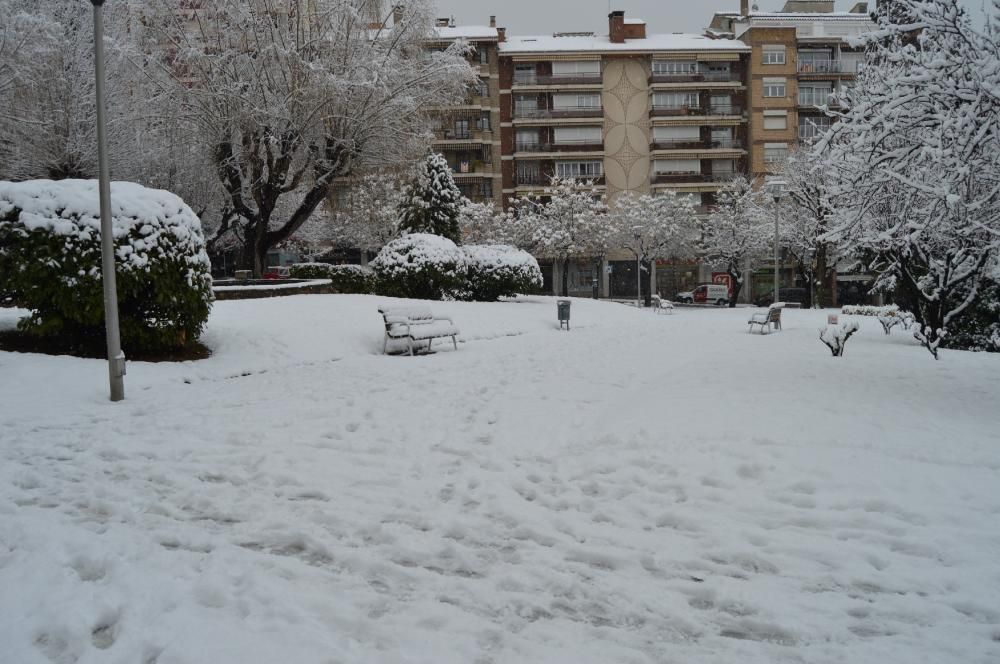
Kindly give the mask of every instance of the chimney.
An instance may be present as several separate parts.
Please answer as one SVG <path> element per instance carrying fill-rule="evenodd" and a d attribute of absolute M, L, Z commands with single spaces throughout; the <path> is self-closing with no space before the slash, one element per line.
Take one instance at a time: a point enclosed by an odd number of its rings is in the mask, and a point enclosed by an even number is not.
<path fill-rule="evenodd" d="M 436 27 L 448 27 L 449 25 L 450 19 L 448 18 L 437 18 L 436 21 Z"/>
<path fill-rule="evenodd" d="M 494 28 L 496 27 L 496 16 L 491 14 L 489 22 L 489 27 Z"/>
<path fill-rule="evenodd" d="M 502 43 L 506 41 L 506 27 L 497 28 L 498 36 L 498 43 Z"/>
<path fill-rule="evenodd" d="M 393 24 L 398 25 L 402 23 L 403 17 L 403 5 L 395 5 L 393 8 Z"/>
<path fill-rule="evenodd" d="M 750 9 L 749 0 L 740 0 L 740 15 L 745 17 L 749 15 Z"/>
<path fill-rule="evenodd" d="M 868 2 L 858 2 L 850 11 L 850 13 L 855 14 L 868 14 Z"/>
<path fill-rule="evenodd" d="M 624 11 L 619 10 L 611 12 L 608 16 L 609 20 L 609 38 L 611 43 L 624 43 L 625 39 Z"/>

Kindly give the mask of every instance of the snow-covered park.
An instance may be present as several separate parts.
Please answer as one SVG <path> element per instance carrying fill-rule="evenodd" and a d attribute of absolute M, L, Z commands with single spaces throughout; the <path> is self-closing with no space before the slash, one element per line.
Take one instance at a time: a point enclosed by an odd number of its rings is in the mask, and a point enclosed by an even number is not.
<path fill-rule="evenodd" d="M 842 358 L 833 358 L 817 337 L 828 311 L 786 310 L 781 332 L 747 335 L 748 309 L 680 309 L 668 317 L 609 302 L 573 301 L 571 332 L 558 330 L 555 299 L 538 297 L 498 303 L 431 303 L 462 330 L 459 346 L 416 358 L 381 355 L 383 326 L 376 307 L 392 300 L 371 296 L 317 295 L 216 303 L 202 341 L 214 352 L 207 360 L 176 364 L 129 363 L 124 403 L 107 402 L 105 361 L 0 351 L 0 662 L 22 664 L 58 662 L 384 663 L 951 662 L 971 664 L 1000 661 L 1000 356 L 945 350 L 937 363 L 905 331 L 886 336 L 875 319 L 865 318 Z M 0 328 L 11 328 L 22 311 L 0 308 Z"/>

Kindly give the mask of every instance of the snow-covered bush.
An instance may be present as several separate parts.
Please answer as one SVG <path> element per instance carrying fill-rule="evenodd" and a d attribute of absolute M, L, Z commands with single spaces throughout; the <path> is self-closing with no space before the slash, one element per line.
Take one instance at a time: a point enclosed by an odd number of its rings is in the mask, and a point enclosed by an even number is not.
<path fill-rule="evenodd" d="M 105 336 L 104 322 L 98 182 L 91 180 L 38 180 L 19 183 L 0 182 L 0 291 L 9 294 L 15 304 L 32 312 L 20 322 L 20 330 L 70 346 L 100 348 Z M 184 346 L 198 337 L 208 316 L 212 299 L 210 267 L 200 220 L 180 198 L 166 191 L 149 189 L 133 183 L 114 182 L 110 190 L 116 248 L 117 284 L 122 344 L 127 351 L 156 351 Z"/>
<path fill-rule="evenodd" d="M 900 309 L 898 305 L 877 306 L 869 305 L 844 305 L 841 310 L 842 315 L 851 315 L 877 317 L 888 316 L 895 316 L 899 315 Z"/>
<path fill-rule="evenodd" d="M 301 263 L 290 266 L 290 276 L 299 279 L 330 279 L 334 289 L 340 293 L 351 294 L 366 294 L 371 292 L 373 279 L 372 269 L 356 265 L 335 265 L 324 263 Z"/>
<path fill-rule="evenodd" d="M 975 351 L 1000 352 L 1000 283 L 990 283 L 987 287 L 981 288 L 974 304 L 959 321 L 952 332 L 945 338 L 943 345 L 947 348 Z"/>
<path fill-rule="evenodd" d="M 529 253 L 509 245 L 467 245 L 462 247 L 468 266 L 466 287 L 462 294 L 462 298 L 477 301 L 494 301 L 502 297 L 511 297 L 518 294 L 528 294 L 537 292 L 543 284 L 543 277 L 536 259 Z"/>
<path fill-rule="evenodd" d="M 847 341 L 859 330 L 859 325 L 855 320 L 838 325 L 830 325 L 825 328 L 820 330 L 819 338 L 830 350 L 834 357 L 838 357 L 843 356 Z"/>
<path fill-rule="evenodd" d="M 431 152 L 418 166 L 412 182 L 408 186 L 400 204 L 399 230 L 404 233 L 430 233 L 448 238 L 454 242 L 460 241 L 459 216 L 465 200 L 453 178 L 451 168 L 443 155 Z"/>
<path fill-rule="evenodd" d="M 398 238 L 388 243 L 370 264 L 376 277 L 376 291 L 380 294 L 390 296 L 437 300 L 454 296 L 463 290 L 466 278 L 466 258 L 461 249 L 452 241 L 441 236 L 423 233 L 413 233 Z"/>

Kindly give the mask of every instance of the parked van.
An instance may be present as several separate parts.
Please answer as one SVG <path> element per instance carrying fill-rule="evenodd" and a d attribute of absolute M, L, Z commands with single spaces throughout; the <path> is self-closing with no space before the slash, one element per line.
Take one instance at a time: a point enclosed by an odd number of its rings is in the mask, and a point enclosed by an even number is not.
<path fill-rule="evenodd" d="M 720 306 L 728 305 L 730 299 L 729 288 L 723 284 L 702 284 L 695 288 L 694 291 L 678 293 L 675 300 L 682 303 L 695 304 L 714 304 Z"/>

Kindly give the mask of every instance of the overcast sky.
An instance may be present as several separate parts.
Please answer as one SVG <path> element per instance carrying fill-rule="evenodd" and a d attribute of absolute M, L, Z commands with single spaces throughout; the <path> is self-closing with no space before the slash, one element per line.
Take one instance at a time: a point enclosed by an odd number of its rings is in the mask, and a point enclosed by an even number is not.
<path fill-rule="evenodd" d="M 529 35 L 548 34 L 558 31 L 591 31 L 607 35 L 608 0 L 438 0 L 439 16 L 454 16 L 459 24 L 486 25 L 491 14 L 497 15 L 498 26 L 507 27 L 509 34 Z M 624 0 L 611 0 L 611 9 L 626 11 L 626 16 L 646 19 L 650 33 L 689 32 L 701 32 L 708 25 L 715 10 L 739 10 L 739 0 Z M 762 11 L 780 10 L 785 0 L 757 0 Z M 970 8 L 981 21 L 983 0 L 958 0 L 964 5 Z M 837 11 L 847 11 L 857 0 L 837 0 Z M 874 6 L 874 0 L 870 0 L 869 7 Z"/>

